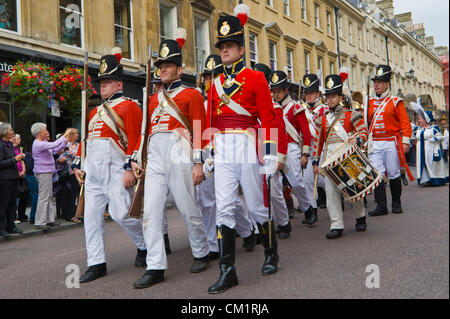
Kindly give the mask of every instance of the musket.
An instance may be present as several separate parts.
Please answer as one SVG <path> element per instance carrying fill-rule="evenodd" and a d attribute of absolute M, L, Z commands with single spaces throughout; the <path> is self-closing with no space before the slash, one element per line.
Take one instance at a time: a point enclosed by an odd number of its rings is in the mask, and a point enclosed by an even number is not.
<path fill-rule="evenodd" d="M 267 178 L 268 196 L 268 213 L 269 221 L 268 225 L 269 241 L 269 246 L 271 249 L 272 245 L 272 218 L 271 199 L 271 180 L 272 176 L 270 173 L 269 176 Z"/>
<path fill-rule="evenodd" d="M 80 168 L 83 172 L 85 162 L 86 150 L 86 140 L 88 136 L 88 125 L 89 121 L 88 116 L 89 116 L 88 107 L 88 83 L 89 79 L 88 70 L 88 51 L 85 51 L 84 62 L 84 80 L 82 93 L 81 120 L 81 142 L 79 147 L 81 147 L 81 157 Z M 85 201 L 84 182 L 81 186 L 78 203 L 76 211 L 75 217 L 80 218 L 84 218 L 84 203 Z M 82 179 L 85 180 L 85 174 L 83 173 Z"/>
<path fill-rule="evenodd" d="M 153 68 L 152 53 L 152 48 L 151 43 L 148 48 L 149 53 L 148 58 L 146 72 L 146 85 L 143 89 L 143 118 L 141 128 L 141 136 L 139 149 L 138 154 L 138 159 L 143 170 L 139 175 L 136 185 L 135 185 L 133 197 L 128 212 L 128 217 L 139 219 L 142 214 L 144 196 L 145 174 L 146 167 L 147 161 L 147 151 L 148 129 L 149 122 L 148 119 L 148 102 L 150 86 L 151 76 L 151 69 Z"/>
<path fill-rule="evenodd" d="M 213 124 L 212 126 L 213 112 L 213 98 L 214 94 L 213 89 L 214 91 L 215 77 L 215 65 L 212 70 L 211 83 L 210 88 L 208 94 L 207 103 L 207 107 L 210 111 L 209 126 L 209 138 L 210 148 L 208 156 L 208 161 L 212 161 L 213 150 L 212 139 L 212 130 Z M 212 177 L 211 176 L 211 172 L 208 172 L 208 178 Z"/>

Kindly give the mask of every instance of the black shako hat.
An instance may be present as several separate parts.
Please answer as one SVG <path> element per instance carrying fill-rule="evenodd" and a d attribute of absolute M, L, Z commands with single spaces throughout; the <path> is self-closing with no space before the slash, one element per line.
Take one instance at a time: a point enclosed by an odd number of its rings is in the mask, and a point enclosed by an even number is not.
<path fill-rule="evenodd" d="M 281 71 L 274 71 L 271 76 L 270 83 L 270 89 L 280 88 L 284 89 L 288 88 L 288 78 L 285 72 Z"/>
<path fill-rule="evenodd" d="M 99 82 L 104 79 L 114 79 L 123 82 L 123 67 L 120 63 L 122 56 L 122 51 L 119 47 L 112 48 L 111 54 L 102 56 L 100 60 L 100 66 L 99 70 L 98 77 L 95 81 Z"/>
<path fill-rule="evenodd" d="M 174 63 L 181 68 L 182 64 L 182 54 L 181 49 L 177 41 L 170 39 L 166 39 L 161 42 L 159 50 L 159 55 L 157 60 L 154 64 L 158 69 L 160 65 L 164 63 Z"/>
<path fill-rule="evenodd" d="M 325 77 L 325 94 L 337 93 L 342 96 L 343 88 L 343 82 L 341 76 L 336 74 L 332 74 Z"/>
<path fill-rule="evenodd" d="M 217 25 L 218 37 L 218 41 L 215 45 L 216 48 L 219 48 L 221 44 L 225 42 L 232 41 L 236 42 L 239 46 L 244 46 L 244 30 L 238 17 L 233 16 L 228 15 L 220 17 Z"/>
<path fill-rule="evenodd" d="M 270 77 L 272 73 L 272 71 L 270 67 L 262 63 L 258 63 L 254 65 L 253 70 L 262 72 L 263 73 L 264 73 L 265 78 L 268 84 L 270 83 Z"/>
<path fill-rule="evenodd" d="M 220 48 L 220 44 L 228 41 L 232 41 L 236 42 L 239 46 L 244 46 L 245 43 L 244 38 L 244 27 L 248 20 L 250 10 L 248 6 L 244 4 L 238 4 L 234 9 L 234 16 L 229 15 L 225 15 L 220 17 L 217 25 L 218 38 L 218 42 L 215 44 L 216 48 Z"/>
<path fill-rule="evenodd" d="M 372 81 L 379 80 L 383 82 L 390 82 L 391 78 L 392 70 L 390 66 L 386 65 L 378 65 L 376 68 L 375 75 L 376 76 L 371 79 Z"/>
<path fill-rule="evenodd" d="M 216 75 L 221 74 L 223 69 L 222 66 L 222 61 L 220 56 L 215 54 L 213 54 L 208 56 L 205 62 L 204 71 L 203 69 L 203 74 L 210 74 L 214 73 Z"/>
<path fill-rule="evenodd" d="M 305 74 L 303 78 L 303 85 L 304 91 L 305 93 L 314 92 L 319 92 L 320 83 L 319 80 L 318 76 L 315 74 Z"/>

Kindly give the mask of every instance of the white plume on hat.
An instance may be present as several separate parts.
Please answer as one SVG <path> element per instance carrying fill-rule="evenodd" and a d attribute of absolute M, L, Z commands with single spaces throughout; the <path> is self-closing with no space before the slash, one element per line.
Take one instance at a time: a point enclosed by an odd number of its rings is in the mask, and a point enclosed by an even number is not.
<path fill-rule="evenodd" d="M 421 99 L 419 96 L 416 102 L 410 102 L 410 104 L 415 112 L 420 116 L 424 115 L 423 116 L 427 122 L 428 124 L 430 121 L 428 115 L 423 108 L 423 107 L 421 104 Z"/>
<path fill-rule="evenodd" d="M 236 6 L 234 10 L 234 15 L 239 18 L 242 28 L 247 23 L 250 12 L 250 8 L 246 5 L 244 4 L 240 4 Z"/>
<path fill-rule="evenodd" d="M 349 76 L 350 71 L 351 70 L 347 67 L 344 66 L 340 68 L 339 73 L 340 76 L 343 83 L 347 80 Z"/>
<path fill-rule="evenodd" d="M 184 46 L 186 40 L 186 36 L 187 34 L 186 29 L 182 28 L 177 28 L 175 32 L 175 38 L 179 45 L 180 49 Z"/>
<path fill-rule="evenodd" d="M 322 94 L 324 92 L 322 84 L 322 80 L 323 72 L 321 69 L 318 69 L 317 74 L 316 74 L 318 78 L 319 84 L 319 90 Z"/>
<path fill-rule="evenodd" d="M 115 56 L 118 62 L 119 64 L 122 58 L 122 49 L 119 47 L 115 47 L 111 50 L 111 54 Z"/>

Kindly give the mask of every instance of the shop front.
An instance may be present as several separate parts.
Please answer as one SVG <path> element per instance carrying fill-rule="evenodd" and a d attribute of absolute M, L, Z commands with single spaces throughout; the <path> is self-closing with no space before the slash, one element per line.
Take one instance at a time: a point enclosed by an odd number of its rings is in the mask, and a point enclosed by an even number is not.
<path fill-rule="evenodd" d="M 81 125 L 81 121 L 80 116 L 72 116 L 63 109 L 43 110 L 38 111 L 26 109 L 21 103 L 14 103 L 9 92 L 0 86 L 0 122 L 7 122 L 11 123 L 16 133 L 20 134 L 22 138 L 22 145 L 25 151 L 31 151 L 31 147 L 33 140 L 30 130 L 31 126 L 36 122 L 42 122 L 47 124 L 52 140 L 53 140 L 58 133 L 63 133 L 67 127 L 74 127 L 80 129 Z M 9 74 L 13 72 L 13 68 L 18 60 L 44 63 L 58 70 L 62 69 L 68 65 L 83 67 L 84 61 L 69 59 L 39 52 L 0 44 L 0 77 L 5 73 Z M 125 95 L 142 102 L 142 88 L 145 84 L 145 78 L 129 71 L 124 71 L 124 91 Z M 89 73 L 92 79 L 96 79 L 98 73 L 99 65 L 97 64 L 89 63 Z M 99 95 L 92 95 L 89 102 L 90 107 L 96 107 L 101 101 Z M 99 85 L 94 80 L 92 83 L 96 91 L 99 92 Z"/>

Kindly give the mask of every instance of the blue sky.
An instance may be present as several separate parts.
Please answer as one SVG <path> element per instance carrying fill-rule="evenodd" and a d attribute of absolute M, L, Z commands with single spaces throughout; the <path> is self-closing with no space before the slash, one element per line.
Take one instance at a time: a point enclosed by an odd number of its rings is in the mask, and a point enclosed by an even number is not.
<path fill-rule="evenodd" d="M 398 14 L 406 12 L 412 12 L 413 24 L 423 23 L 425 28 L 426 36 L 434 36 L 435 46 L 449 46 L 449 0 L 394 0 L 394 8 L 395 14 Z"/>

